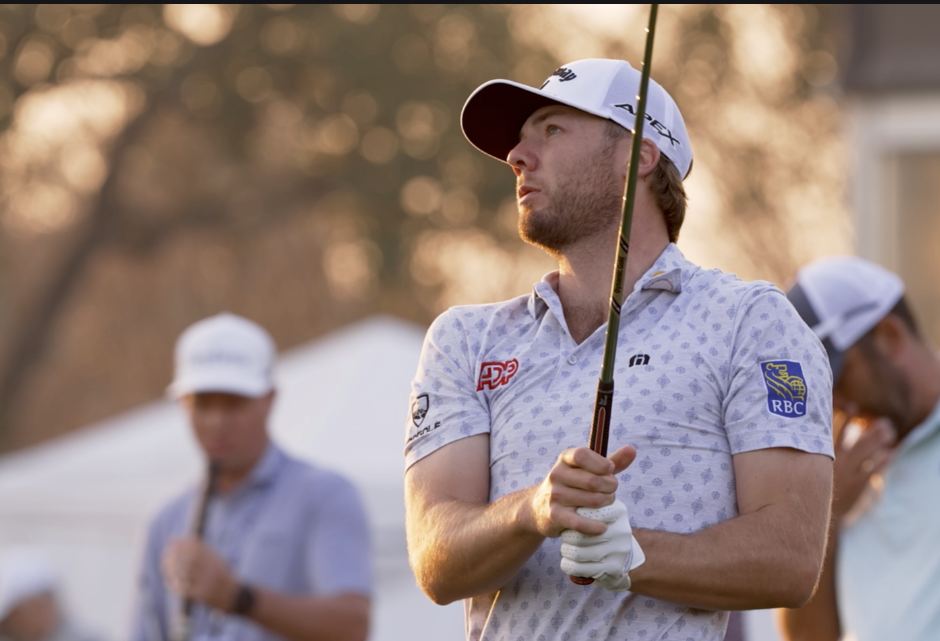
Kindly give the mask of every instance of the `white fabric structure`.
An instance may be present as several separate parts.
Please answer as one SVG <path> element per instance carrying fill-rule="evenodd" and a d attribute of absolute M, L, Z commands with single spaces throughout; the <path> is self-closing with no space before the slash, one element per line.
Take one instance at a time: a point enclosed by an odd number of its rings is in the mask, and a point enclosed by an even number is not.
<path fill-rule="evenodd" d="M 199 477 L 201 462 L 180 408 L 163 399 L 25 451 L 0 458 L 0 547 L 26 543 L 45 551 L 62 578 L 65 602 L 78 620 L 116 640 L 123 637 L 128 628 L 140 550 L 148 518 L 163 502 Z M 283 354 L 277 365 L 278 397 L 271 421 L 272 436 L 291 454 L 344 473 L 363 493 L 372 526 L 376 584 L 371 641 L 418 640 L 455 641 L 463 638 L 463 609 L 459 603 L 441 609 L 422 595 L 408 566 L 404 539 L 403 475 L 403 426 L 408 410 L 409 383 L 415 372 L 425 330 L 391 317 L 377 315 Z"/>

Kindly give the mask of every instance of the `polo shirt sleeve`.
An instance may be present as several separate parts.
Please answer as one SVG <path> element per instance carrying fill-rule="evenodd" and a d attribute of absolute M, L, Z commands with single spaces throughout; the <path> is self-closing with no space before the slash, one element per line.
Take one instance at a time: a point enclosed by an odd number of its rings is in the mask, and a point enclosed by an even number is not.
<path fill-rule="evenodd" d="M 473 340 L 461 317 L 460 308 L 452 308 L 437 318 L 428 330 L 423 347 L 416 376 L 413 380 L 409 412 L 406 422 L 406 443 L 405 448 L 406 468 L 444 446 L 461 439 L 490 432 L 490 414 L 477 392 L 477 383 L 475 379 L 476 358 L 471 352 Z"/>
<path fill-rule="evenodd" d="M 311 585 L 316 586 L 316 594 L 325 595 L 348 593 L 356 593 L 368 596 L 372 595 L 372 583 L 371 548 L 368 521 L 358 492 L 350 482 L 338 474 L 328 473 L 318 480 L 317 496 L 322 500 L 308 538 L 307 572 Z"/>
<path fill-rule="evenodd" d="M 822 344 L 803 321 L 780 290 L 767 283 L 755 283 L 744 295 L 738 305 L 735 330 L 731 338 L 731 359 L 728 372 L 728 391 L 723 409 L 725 427 L 733 454 L 774 447 L 785 447 L 834 457 L 831 427 L 832 417 L 832 376 L 828 359 Z"/>

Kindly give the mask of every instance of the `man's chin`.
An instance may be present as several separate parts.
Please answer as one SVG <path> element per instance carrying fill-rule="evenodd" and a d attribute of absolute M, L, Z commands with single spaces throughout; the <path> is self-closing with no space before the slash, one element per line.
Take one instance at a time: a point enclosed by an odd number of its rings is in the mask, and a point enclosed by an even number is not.
<path fill-rule="evenodd" d="M 519 234 L 521 239 L 525 242 L 540 248 L 553 255 L 559 254 L 569 243 L 567 235 L 546 221 L 535 211 L 526 216 L 520 211 Z"/>

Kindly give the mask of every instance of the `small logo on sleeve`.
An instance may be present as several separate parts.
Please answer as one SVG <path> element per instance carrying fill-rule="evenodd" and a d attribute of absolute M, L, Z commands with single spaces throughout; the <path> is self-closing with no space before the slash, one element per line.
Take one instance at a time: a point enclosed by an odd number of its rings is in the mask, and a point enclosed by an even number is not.
<path fill-rule="evenodd" d="M 407 438 L 407 443 L 411 443 L 417 439 L 426 435 L 437 429 L 441 426 L 441 421 L 430 422 L 425 425 L 430 404 L 429 399 L 429 394 L 421 394 L 414 398 L 411 405 L 411 414 L 412 422 L 417 430 L 414 434 Z"/>
<path fill-rule="evenodd" d="M 478 384 L 477 391 L 482 391 L 486 389 L 493 390 L 500 386 L 507 384 L 512 377 L 518 372 L 519 366 L 517 359 L 513 359 L 503 362 L 485 362 L 481 364 L 480 376 Z"/>
<path fill-rule="evenodd" d="M 800 363 L 793 361 L 779 360 L 777 361 L 765 361 L 760 364 L 764 382 L 768 393 L 768 408 L 771 413 L 789 418 L 806 416 L 807 388 Z"/>
<path fill-rule="evenodd" d="M 415 427 L 420 428 L 426 417 L 429 407 L 429 398 L 428 394 L 421 394 L 416 397 L 411 406 L 412 418 Z"/>

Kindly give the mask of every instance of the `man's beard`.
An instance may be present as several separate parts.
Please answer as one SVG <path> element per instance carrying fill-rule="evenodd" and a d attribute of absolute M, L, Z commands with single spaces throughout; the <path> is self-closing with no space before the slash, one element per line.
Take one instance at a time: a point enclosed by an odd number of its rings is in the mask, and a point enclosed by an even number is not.
<path fill-rule="evenodd" d="M 870 398 L 862 409 L 868 413 L 889 418 L 901 437 L 915 426 L 914 409 L 911 399 L 911 391 L 901 371 L 888 359 L 867 339 L 858 342 L 862 352 L 867 360 L 872 372 L 877 393 Z"/>
<path fill-rule="evenodd" d="M 593 161 L 560 178 L 548 196 L 549 203 L 541 210 L 519 209 L 519 234 L 524 241 L 544 249 L 553 256 L 559 256 L 570 246 L 605 231 L 619 218 L 622 193 L 622 187 L 618 185 L 618 172 L 614 162 L 616 144 L 612 143 L 603 148 Z"/>

